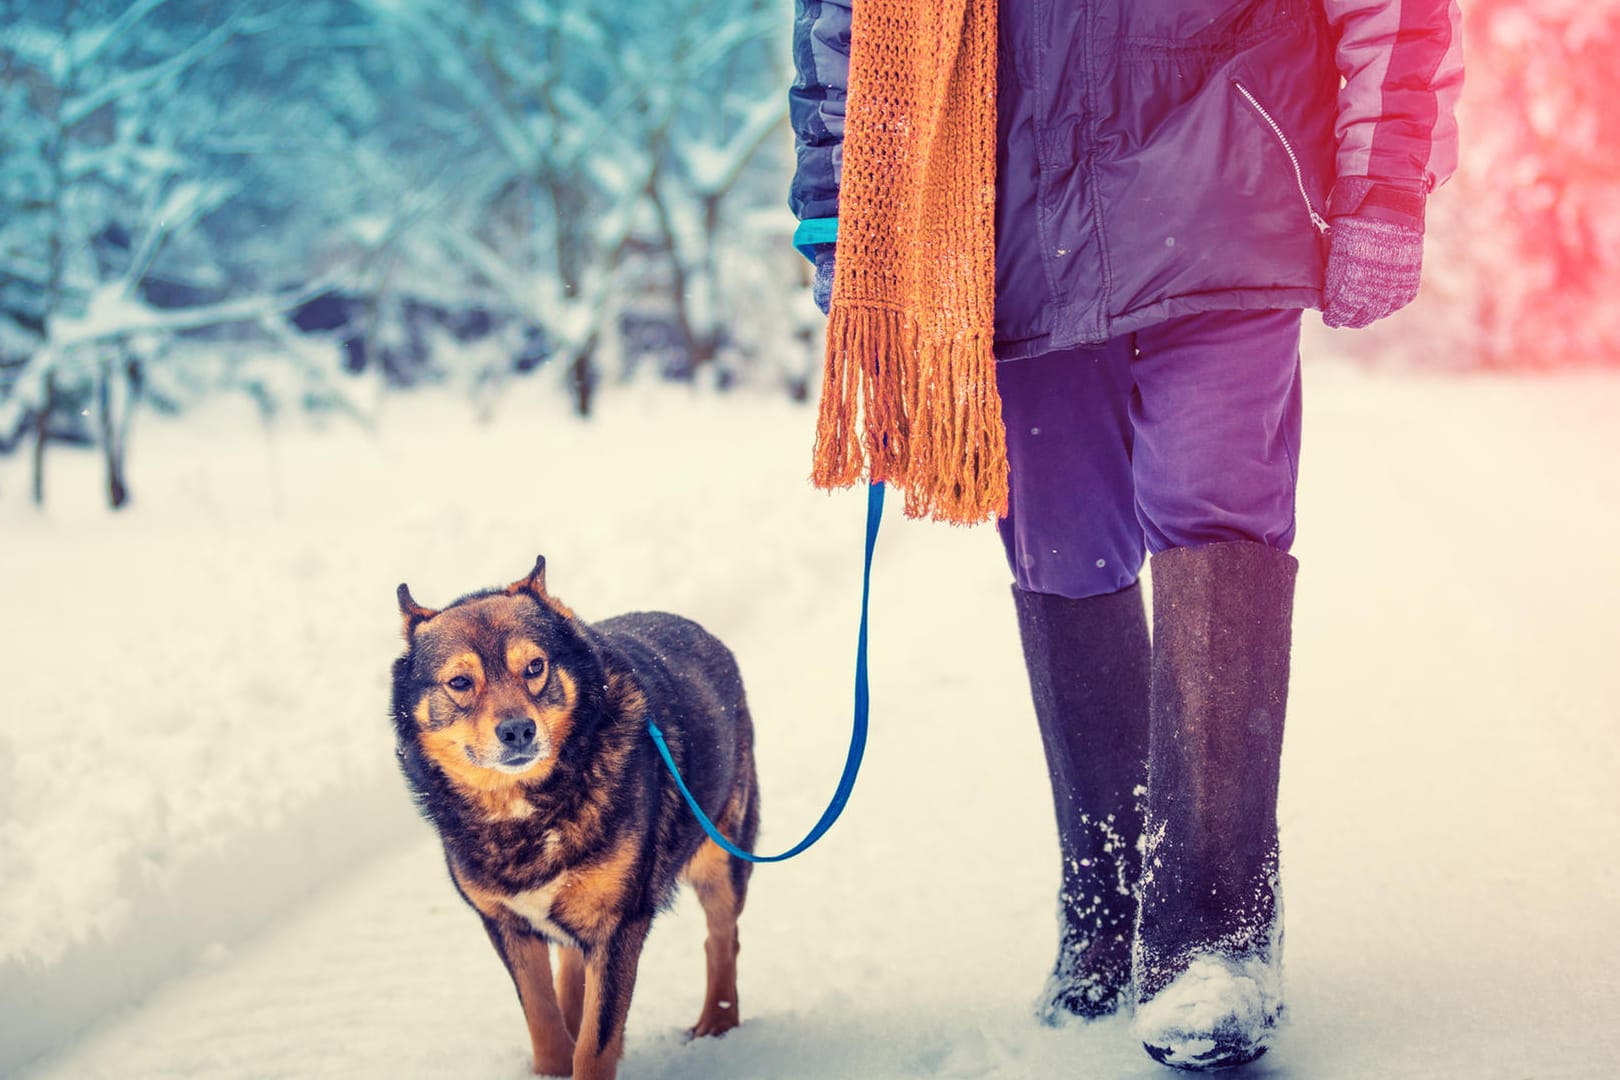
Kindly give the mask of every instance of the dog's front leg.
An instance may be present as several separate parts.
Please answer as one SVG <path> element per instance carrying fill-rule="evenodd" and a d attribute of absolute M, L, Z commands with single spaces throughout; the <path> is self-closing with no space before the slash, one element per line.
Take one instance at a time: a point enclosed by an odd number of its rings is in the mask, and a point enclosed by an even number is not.
<path fill-rule="evenodd" d="M 569 1075 L 574 1061 L 575 1046 L 554 993 L 548 943 L 544 938 L 515 923 L 504 921 L 499 924 L 502 952 L 518 992 L 531 1038 L 534 1073 L 564 1077 Z"/>
<path fill-rule="evenodd" d="M 556 992 L 567 1029 L 572 1036 L 578 1037 L 584 1009 L 585 979 L 585 963 L 583 954 L 580 949 L 559 944 L 556 983 Z"/>
<path fill-rule="evenodd" d="M 574 1056 L 574 1080 L 614 1080 L 618 1061 L 623 1051 L 624 1027 L 634 987 L 640 955 L 650 924 L 650 919 L 634 919 L 621 924 L 604 943 L 591 949 L 585 956 L 585 984 L 584 1013 Z"/>

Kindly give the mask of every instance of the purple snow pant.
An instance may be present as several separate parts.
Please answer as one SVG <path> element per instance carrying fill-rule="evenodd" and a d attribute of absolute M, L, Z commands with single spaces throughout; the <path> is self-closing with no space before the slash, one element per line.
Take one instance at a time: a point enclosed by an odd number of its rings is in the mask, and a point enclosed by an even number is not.
<path fill-rule="evenodd" d="M 1299 346 L 1301 311 L 1222 311 L 1182 317 L 1094 346 L 1060 351 L 997 364 L 1010 466 L 1009 513 L 999 528 L 1018 588 L 1077 599 L 1119 591 L 1135 582 L 1148 552 L 1245 539 L 1287 552 L 1295 533 L 1295 493 L 1301 421 Z"/>

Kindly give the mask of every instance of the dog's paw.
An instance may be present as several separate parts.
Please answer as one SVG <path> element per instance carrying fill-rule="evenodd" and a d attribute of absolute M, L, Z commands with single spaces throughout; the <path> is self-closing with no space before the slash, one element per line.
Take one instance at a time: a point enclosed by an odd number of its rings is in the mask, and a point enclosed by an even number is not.
<path fill-rule="evenodd" d="M 687 1041 L 698 1038 L 722 1035 L 740 1025 L 740 1018 L 735 1001 L 720 1001 L 714 1003 L 712 1007 L 706 1007 L 695 1026 L 687 1031 Z"/>
<path fill-rule="evenodd" d="M 533 1062 L 531 1071 L 534 1076 L 567 1078 L 573 1074 L 573 1060 L 571 1056 L 562 1058 L 541 1060 L 537 1057 Z"/>

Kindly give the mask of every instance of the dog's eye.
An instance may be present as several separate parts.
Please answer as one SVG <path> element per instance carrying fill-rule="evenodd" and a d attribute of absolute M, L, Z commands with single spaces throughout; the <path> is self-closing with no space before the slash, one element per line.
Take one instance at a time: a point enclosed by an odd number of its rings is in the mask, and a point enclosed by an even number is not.
<path fill-rule="evenodd" d="M 473 687 L 473 682 L 469 677 L 462 675 L 458 675 L 448 680 L 446 684 L 447 688 L 455 692 L 462 693 L 470 691 Z"/>
<path fill-rule="evenodd" d="M 525 670 L 525 677 L 528 679 L 537 679 L 545 673 L 546 667 L 546 660 L 543 658 L 536 658 L 530 662 Z"/>

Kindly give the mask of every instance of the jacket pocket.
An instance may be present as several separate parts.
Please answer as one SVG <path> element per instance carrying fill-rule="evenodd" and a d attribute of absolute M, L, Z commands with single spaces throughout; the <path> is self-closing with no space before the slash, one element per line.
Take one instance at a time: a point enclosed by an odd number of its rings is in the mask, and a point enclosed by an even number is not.
<path fill-rule="evenodd" d="M 1307 189 L 1302 165 L 1297 154 L 1280 125 L 1245 85 L 1240 81 L 1235 79 L 1231 81 L 1235 90 L 1244 100 L 1249 108 L 1265 123 L 1288 158 L 1301 200 L 1312 224 L 1321 235 L 1326 235 L 1330 227 L 1328 221 L 1320 214 L 1311 200 Z"/>

